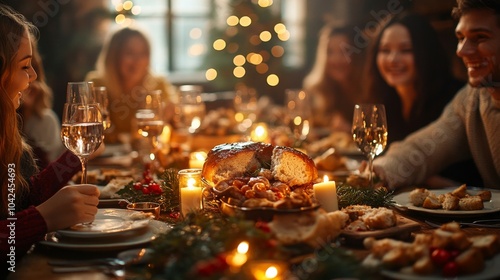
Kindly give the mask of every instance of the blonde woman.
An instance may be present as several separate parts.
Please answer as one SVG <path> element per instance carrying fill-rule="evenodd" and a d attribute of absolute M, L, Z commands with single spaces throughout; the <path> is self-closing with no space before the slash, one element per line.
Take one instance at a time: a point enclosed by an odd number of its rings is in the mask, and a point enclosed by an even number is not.
<path fill-rule="evenodd" d="M 348 25 L 335 27 L 331 25 L 326 25 L 321 31 L 317 50 L 315 63 L 311 71 L 305 78 L 303 82 L 303 88 L 308 91 L 313 95 L 313 104 L 316 118 L 313 121 L 314 126 L 327 128 L 332 131 L 344 131 L 350 133 L 354 105 L 359 102 L 362 95 L 362 87 L 361 76 L 363 69 L 364 48 L 357 47 L 354 42 L 357 35 L 355 26 Z"/>
<path fill-rule="evenodd" d="M 144 33 L 137 29 L 127 28 L 123 28 L 113 33 L 105 44 L 99 56 L 96 66 L 96 70 L 88 73 L 86 80 L 93 81 L 95 86 L 104 86 L 107 88 L 109 97 L 109 107 L 111 122 L 111 134 L 106 135 L 107 142 L 111 142 L 117 138 L 111 136 L 123 133 L 131 133 L 132 128 L 131 124 L 136 110 L 141 101 L 140 97 L 143 92 L 154 90 L 162 90 L 164 96 L 164 100 L 169 104 L 168 108 L 172 108 L 168 98 L 171 86 L 166 78 L 153 74 L 150 68 L 151 51 L 151 47 L 148 39 Z M 166 121 L 168 121 L 173 115 L 173 108 L 167 111 Z"/>

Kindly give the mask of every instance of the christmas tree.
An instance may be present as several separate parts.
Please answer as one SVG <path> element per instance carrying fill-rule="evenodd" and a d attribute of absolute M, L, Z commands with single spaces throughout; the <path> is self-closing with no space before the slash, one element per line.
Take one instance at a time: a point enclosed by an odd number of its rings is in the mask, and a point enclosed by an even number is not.
<path fill-rule="evenodd" d="M 271 0 L 229 0 L 228 5 L 216 10 L 209 42 L 213 42 L 209 49 L 204 65 L 207 79 L 216 90 L 234 90 L 237 85 L 242 84 L 256 89 L 259 94 L 269 94 L 279 83 L 282 66 L 282 57 L 285 51 L 282 45 L 288 39 L 290 35 L 285 26 L 280 20 L 279 6 Z"/>

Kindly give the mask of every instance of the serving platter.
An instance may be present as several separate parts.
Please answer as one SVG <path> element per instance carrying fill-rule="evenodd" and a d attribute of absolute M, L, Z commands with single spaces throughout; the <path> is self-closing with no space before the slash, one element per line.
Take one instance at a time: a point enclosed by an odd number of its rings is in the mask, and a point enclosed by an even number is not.
<path fill-rule="evenodd" d="M 284 209 L 265 207 L 257 207 L 253 208 L 236 206 L 228 203 L 221 199 L 221 212 L 229 216 L 242 215 L 245 219 L 265 221 L 271 221 L 275 215 L 283 215 L 292 214 L 303 213 L 316 210 L 320 208 L 320 204 L 315 204 L 311 206 L 298 208 L 288 209 Z"/>
<path fill-rule="evenodd" d="M 393 197 L 394 202 L 399 206 L 405 207 L 409 210 L 420 212 L 426 214 L 433 216 L 456 217 L 465 217 L 480 216 L 486 214 L 498 212 L 500 211 L 500 191 L 496 190 L 488 189 L 483 189 L 491 191 L 492 196 L 491 200 L 483 202 L 484 208 L 480 210 L 464 211 L 466 210 L 455 210 L 433 209 L 429 209 L 421 207 L 415 206 L 411 203 L 409 197 L 410 191 L 401 193 Z M 445 189 L 432 189 L 431 191 L 437 195 L 448 193 L 454 190 L 456 188 L 447 188 Z M 468 188 L 467 192 L 473 195 L 482 189 L 472 188 Z"/>
<path fill-rule="evenodd" d="M 398 239 L 406 239 L 410 237 L 411 233 L 416 230 L 420 229 L 420 224 L 417 222 L 402 216 L 396 213 L 396 225 L 392 227 L 386 229 L 374 230 L 362 231 L 342 230 L 341 237 L 345 238 L 347 242 L 352 242 L 356 243 L 361 242 L 368 237 L 372 237 L 377 239 L 386 238 L 390 237 Z"/>

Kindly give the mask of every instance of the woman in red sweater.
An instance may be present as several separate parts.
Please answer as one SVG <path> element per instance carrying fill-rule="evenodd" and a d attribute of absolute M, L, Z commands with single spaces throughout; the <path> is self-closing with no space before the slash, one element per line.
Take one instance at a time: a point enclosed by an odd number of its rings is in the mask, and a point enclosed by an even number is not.
<path fill-rule="evenodd" d="M 14 271 L 20 257 L 48 232 L 69 227 L 78 223 L 92 221 L 97 211 L 99 190 L 94 185 L 64 186 L 67 182 L 80 168 L 79 160 L 69 152 L 64 153 L 59 159 L 40 172 L 38 171 L 30 148 L 20 135 L 16 110 L 19 106 L 22 96 L 21 92 L 27 89 L 30 83 L 36 79 L 37 75 L 31 65 L 32 52 L 31 43 L 35 29 L 24 17 L 6 6 L 0 5 L 0 69 L 0 190 L 1 194 L 0 211 L 0 246 L 2 267 L 6 266 L 7 272 Z M 6 275 L 2 270 L 0 274 Z"/>

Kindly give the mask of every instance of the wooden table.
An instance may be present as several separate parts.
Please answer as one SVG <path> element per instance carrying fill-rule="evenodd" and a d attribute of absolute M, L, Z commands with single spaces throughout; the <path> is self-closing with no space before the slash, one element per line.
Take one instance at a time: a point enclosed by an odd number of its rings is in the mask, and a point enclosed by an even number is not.
<path fill-rule="evenodd" d="M 58 280 L 85 279 L 97 280 L 106 279 L 113 279 L 113 278 L 101 272 L 96 271 L 86 272 L 57 274 L 52 272 L 51 267 L 47 262 L 52 259 L 88 259 L 102 257 L 112 257 L 116 256 L 118 252 L 111 251 L 105 252 L 81 252 L 67 251 L 55 248 L 48 248 L 40 245 L 36 245 L 33 251 L 24 257 L 17 265 L 15 273 L 11 273 L 7 279 L 12 280 L 36 279 L 37 280 L 54 279 Z M 500 234 L 500 229 L 486 228 L 480 228 L 466 227 L 462 229 L 469 236 L 492 234 Z M 430 232 L 433 228 L 422 221 L 426 218 L 420 214 L 412 212 L 413 213 L 401 213 L 406 217 L 410 218 L 420 223 L 422 228 L 416 232 L 423 233 Z M 344 247 L 348 250 L 351 250 L 357 257 L 361 259 L 368 255 L 368 251 L 359 247 Z M 489 218 L 498 217 L 498 213 L 485 216 L 484 218 Z M 436 220 L 433 221 L 442 222 L 449 222 L 446 219 Z"/>

